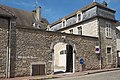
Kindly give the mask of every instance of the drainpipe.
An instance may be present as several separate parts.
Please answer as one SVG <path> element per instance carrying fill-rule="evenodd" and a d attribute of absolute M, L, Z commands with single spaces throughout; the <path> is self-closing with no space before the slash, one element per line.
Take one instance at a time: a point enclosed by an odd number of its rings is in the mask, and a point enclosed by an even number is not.
<path fill-rule="evenodd" d="M 118 59 L 119 53 L 118 55 L 119 52 L 117 50 L 116 59 L 116 69 L 118 66 Z"/>
<path fill-rule="evenodd" d="M 98 18 L 98 32 L 99 37 L 98 37 L 100 49 L 99 58 L 100 56 L 99 65 L 101 70 L 102 68 L 102 59 L 101 56 L 102 58 L 101 51 L 101 34 L 100 30 L 101 32 L 100 28 L 100 24 L 99 23 L 100 23 Z"/>
<path fill-rule="evenodd" d="M 75 60 L 76 48 L 74 43 L 73 50 L 73 73 L 75 73 Z"/>
<path fill-rule="evenodd" d="M 6 58 L 7 56 L 6 61 L 6 78 L 10 78 L 10 60 L 11 48 L 11 20 L 10 18 L 8 29 L 8 40 L 7 53 Z"/>
<path fill-rule="evenodd" d="M 53 76 L 54 72 L 54 49 L 52 49 L 52 73 L 51 73 Z"/>

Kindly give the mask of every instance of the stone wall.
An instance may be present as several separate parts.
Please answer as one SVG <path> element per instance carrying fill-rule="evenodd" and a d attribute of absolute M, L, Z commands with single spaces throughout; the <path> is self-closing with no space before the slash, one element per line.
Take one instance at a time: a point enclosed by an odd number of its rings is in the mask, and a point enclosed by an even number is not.
<path fill-rule="evenodd" d="M 116 44 L 117 42 L 117 51 L 120 51 L 120 31 L 118 30 L 116 30 L 116 35 L 117 39 Z M 119 25 L 119 27 L 120 27 L 120 26 Z"/>
<path fill-rule="evenodd" d="M 59 42 L 60 41 L 67 43 L 71 42 L 76 45 L 75 58 L 75 70 L 78 71 L 79 71 L 80 68 L 79 59 L 82 58 L 85 60 L 85 68 L 88 69 L 98 69 L 99 67 L 99 62 L 98 55 L 95 54 L 95 45 L 98 44 L 98 39 L 94 37 L 79 36 L 70 34 L 65 34 L 50 32 L 43 31 L 39 30 L 25 29 L 21 28 L 17 28 L 16 31 L 17 32 L 13 34 L 14 36 L 15 37 L 13 43 L 17 46 L 13 46 L 12 49 L 15 51 L 10 54 L 15 54 L 10 57 L 14 58 L 12 61 L 14 62 L 10 63 L 15 65 L 10 67 L 12 67 L 11 71 L 11 75 L 14 76 L 27 76 L 31 75 L 31 66 L 33 63 L 37 63 L 40 64 L 45 63 L 46 65 L 46 74 L 48 74 L 52 73 L 52 54 L 54 54 L 50 48 L 51 44 L 57 41 Z M 63 38 L 63 36 L 66 36 L 66 38 Z"/>
<path fill-rule="evenodd" d="M 79 59 L 82 58 L 86 61 L 85 62 L 84 66 L 86 70 L 91 69 L 99 69 L 100 67 L 99 62 L 99 58 L 100 56 L 95 53 L 95 46 L 99 44 L 98 38 L 96 37 L 90 37 L 77 35 L 61 33 L 51 32 L 41 31 L 43 30 L 32 29 L 18 28 L 12 27 L 11 47 L 11 64 L 10 71 L 11 77 L 20 76 L 30 76 L 32 72 L 30 71 L 32 70 L 31 68 L 32 64 L 45 64 L 45 68 L 46 74 L 51 74 L 53 70 L 52 61 L 53 61 L 52 56 L 53 52 L 53 48 L 51 48 L 51 45 L 54 43 L 59 42 L 70 43 L 74 44 L 76 48 L 74 52 L 75 54 L 75 71 L 79 71 L 80 69 Z M 105 37 L 105 20 L 103 19 L 99 19 L 100 23 L 99 22 L 101 29 L 101 44 L 102 64 L 102 68 L 113 67 L 115 66 L 116 62 L 116 46 L 115 41 L 116 43 L 115 37 L 116 39 L 115 33 L 114 26 L 112 32 L 113 34 L 111 39 Z M 3 24 L 3 26 L 0 26 L 0 64 L 0 77 L 5 77 L 6 63 L 6 58 L 8 39 L 8 33 L 7 35 L 8 27 L 8 20 L 3 18 L 1 22 L 4 22 L 2 23 L 0 23 L 1 25 Z M 113 51 L 112 60 L 112 64 L 107 64 L 106 61 L 106 46 L 112 46 L 112 53 Z"/>
<path fill-rule="evenodd" d="M 99 22 L 99 24 L 101 36 L 101 47 L 102 61 L 102 68 L 106 68 L 115 67 L 116 65 L 116 58 L 117 54 L 116 43 L 116 38 L 115 25 L 113 24 L 116 24 L 112 21 L 107 20 L 105 19 L 101 19 L 100 17 Z M 107 38 L 105 34 L 106 22 L 110 22 L 112 27 L 111 34 L 112 32 L 111 38 Z M 107 59 L 106 51 L 106 47 L 108 46 L 111 46 L 112 48 L 112 63 L 109 64 L 107 61 L 108 57 Z"/>
<path fill-rule="evenodd" d="M 6 18 L 0 18 L 0 77 L 5 77 L 6 69 L 6 55 L 7 51 L 8 37 L 8 33 L 7 35 L 8 27 L 8 19 Z"/>

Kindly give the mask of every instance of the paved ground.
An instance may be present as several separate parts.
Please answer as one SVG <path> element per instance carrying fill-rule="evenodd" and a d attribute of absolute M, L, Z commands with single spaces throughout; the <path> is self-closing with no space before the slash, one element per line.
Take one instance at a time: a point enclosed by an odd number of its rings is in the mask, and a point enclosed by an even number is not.
<path fill-rule="evenodd" d="M 103 72 L 101 73 L 93 74 L 82 76 L 68 77 L 64 78 L 60 78 L 56 79 L 58 78 L 54 79 L 49 79 L 52 80 L 120 80 L 120 70 L 118 70 L 116 71 Z"/>
<path fill-rule="evenodd" d="M 47 79 L 54 80 L 120 80 L 120 68 L 112 68 L 110 69 L 106 69 L 94 70 L 90 70 L 81 72 L 69 73 L 56 74 L 52 75 L 38 76 L 32 76 L 22 77 L 18 77 L 14 78 L 6 79 L 1 78 L 0 80 L 49 80 Z M 54 78 L 56 79 L 51 79 Z M 106 79 L 109 78 L 111 79 Z"/>

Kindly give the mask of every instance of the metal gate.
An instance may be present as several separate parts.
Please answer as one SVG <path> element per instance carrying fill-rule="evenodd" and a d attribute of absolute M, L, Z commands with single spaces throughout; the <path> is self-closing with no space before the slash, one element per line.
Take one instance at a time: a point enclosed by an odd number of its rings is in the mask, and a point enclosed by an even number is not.
<path fill-rule="evenodd" d="M 32 76 L 34 76 L 45 75 L 45 64 L 34 64 L 36 65 L 32 65 Z"/>

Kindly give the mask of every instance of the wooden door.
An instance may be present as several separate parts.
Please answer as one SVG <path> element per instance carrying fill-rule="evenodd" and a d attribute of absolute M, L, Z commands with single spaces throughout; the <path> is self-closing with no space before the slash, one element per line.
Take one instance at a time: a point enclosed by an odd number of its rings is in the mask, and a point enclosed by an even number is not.
<path fill-rule="evenodd" d="M 73 49 L 71 45 L 66 45 L 66 72 L 72 72 L 73 70 Z"/>
<path fill-rule="evenodd" d="M 45 65 L 43 64 L 39 64 L 41 65 L 32 65 L 32 76 L 46 75 L 45 74 Z"/>

